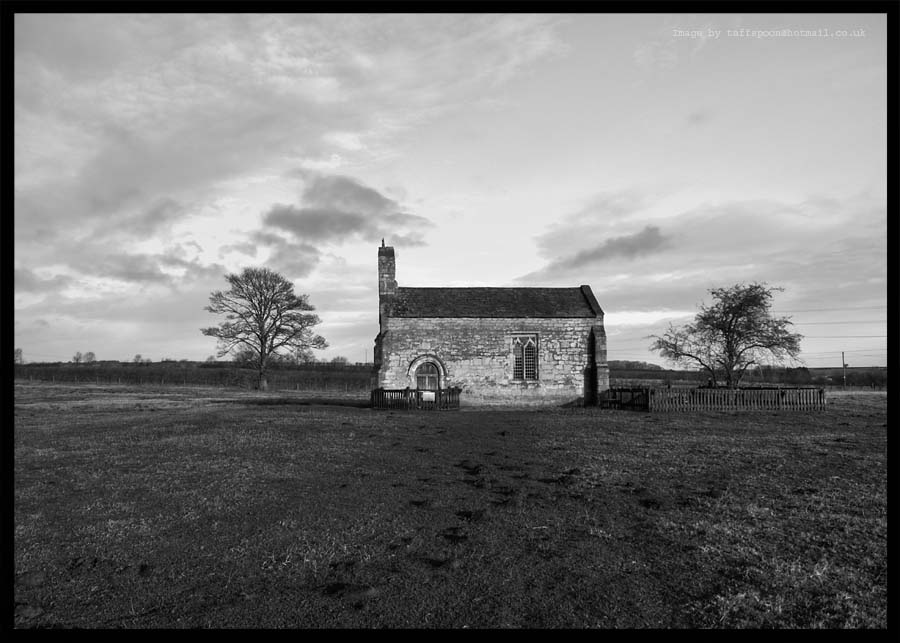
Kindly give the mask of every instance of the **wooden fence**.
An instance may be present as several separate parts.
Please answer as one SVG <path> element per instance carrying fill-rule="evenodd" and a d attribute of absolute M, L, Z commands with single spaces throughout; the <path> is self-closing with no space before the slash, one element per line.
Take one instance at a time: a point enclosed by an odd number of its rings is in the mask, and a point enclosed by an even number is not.
<path fill-rule="evenodd" d="M 740 389 L 629 388 L 625 389 L 611 389 L 605 393 L 601 399 L 601 406 L 605 408 L 668 412 L 673 411 L 741 410 L 823 410 L 826 406 L 826 397 L 825 390 L 820 388 L 748 388 Z"/>
<path fill-rule="evenodd" d="M 610 409 L 641 410 L 649 410 L 649 394 L 652 389 L 644 387 L 615 387 L 603 392 L 600 397 L 600 407 Z"/>
<path fill-rule="evenodd" d="M 372 407 L 376 409 L 407 410 L 453 410 L 459 408 L 461 388 L 450 388 L 431 391 L 427 391 L 411 389 L 376 389 L 372 391 L 371 396 Z"/>

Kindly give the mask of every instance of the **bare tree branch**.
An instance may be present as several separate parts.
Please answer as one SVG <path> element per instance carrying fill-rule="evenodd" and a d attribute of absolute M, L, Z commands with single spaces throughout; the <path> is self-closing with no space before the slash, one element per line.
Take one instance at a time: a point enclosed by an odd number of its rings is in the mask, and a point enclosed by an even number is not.
<path fill-rule="evenodd" d="M 790 317 L 773 318 L 770 311 L 772 294 L 784 290 L 757 283 L 739 284 L 726 288 L 716 288 L 709 291 L 715 302 L 711 306 L 702 305 L 693 323 L 680 328 L 670 325 L 663 335 L 648 337 L 654 341 L 650 348 L 676 364 L 698 363 L 716 385 L 719 375 L 729 387 L 737 387 L 750 365 L 759 364 L 766 355 L 776 361 L 795 360 L 799 354 L 802 335 L 790 332 Z"/>
<path fill-rule="evenodd" d="M 201 333 L 218 339 L 218 357 L 237 352 L 242 358 L 252 358 L 254 366 L 258 371 L 260 389 L 267 389 L 266 372 L 270 359 L 278 357 L 279 351 L 285 349 L 294 354 L 309 354 L 310 349 L 322 349 L 328 346 L 324 338 L 314 333 L 312 329 L 321 322 L 317 315 L 308 312 L 314 310 L 306 295 L 295 295 L 292 284 L 281 275 L 265 268 L 247 268 L 240 273 L 227 275 L 226 279 L 231 287 L 227 292 L 217 291 L 210 294 L 210 304 L 204 308 L 211 313 L 224 315 L 225 320 L 216 327 L 202 328 Z"/>

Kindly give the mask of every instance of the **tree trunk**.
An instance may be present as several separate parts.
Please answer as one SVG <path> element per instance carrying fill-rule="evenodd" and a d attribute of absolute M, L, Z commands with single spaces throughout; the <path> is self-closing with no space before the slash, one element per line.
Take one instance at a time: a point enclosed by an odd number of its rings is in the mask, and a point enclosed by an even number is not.
<path fill-rule="evenodd" d="M 723 374 L 725 382 L 726 387 L 730 389 L 735 388 L 734 375 L 732 366 L 725 366 L 723 369 Z"/>
<path fill-rule="evenodd" d="M 267 372 L 267 361 L 263 355 L 260 355 L 256 365 L 258 370 L 258 391 L 268 391 L 268 384 L 266 372 Z"/>

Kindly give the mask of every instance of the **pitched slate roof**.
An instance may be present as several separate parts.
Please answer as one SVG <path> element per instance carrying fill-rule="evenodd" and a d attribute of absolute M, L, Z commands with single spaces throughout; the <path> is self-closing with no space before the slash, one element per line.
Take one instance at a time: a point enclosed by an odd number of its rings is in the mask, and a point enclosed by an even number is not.
<path fill-rule="evenodd" d="M 447 288 L 443 287 L 433 288 L 399 287 L 390 304 L 390 316 L 411 318 L 426 317 L 501 318 L 591 318 L 603 313 L 588 285 L 574 288 Z"/>

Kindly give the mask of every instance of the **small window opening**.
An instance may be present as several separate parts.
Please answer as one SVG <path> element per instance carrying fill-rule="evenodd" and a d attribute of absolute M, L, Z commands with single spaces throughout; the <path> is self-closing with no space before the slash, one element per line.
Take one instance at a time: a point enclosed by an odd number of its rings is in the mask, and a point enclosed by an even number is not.
<path fill-rule="evenodd" d="M 427 362 L 420 365 L 415 372 L 417 389 L 422 390 L 438 390 L 439 386 L 439 372 L 437 366 L 433 363 Z"/>
<path fill-rule="evenodd" d="M 537 361 L 536 338 L 532 336 L 528 337 L 515 337 L 513 340 L 514 368 L 513 379 L 520 380 L 537 380 Z"/>

